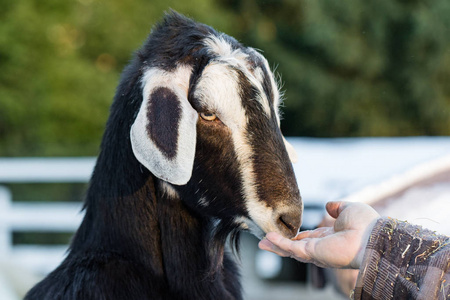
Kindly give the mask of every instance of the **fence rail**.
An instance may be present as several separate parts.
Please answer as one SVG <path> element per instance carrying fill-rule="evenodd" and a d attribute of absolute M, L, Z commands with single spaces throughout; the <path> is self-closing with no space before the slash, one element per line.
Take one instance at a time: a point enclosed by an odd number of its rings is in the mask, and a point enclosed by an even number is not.
<path fill-rule="evenodd" d="M 79 158 L 0 158 L 0 183 L 37 183 L 52 182 L 56 183 L 67 182 L 76 183 L 83 182 L 87 182 L 89 179 L 95 164 L 95 158 L 87 157 L 83 157 Z"/>
<path fill-rule="evenodd" d="M 22 231 L 45 232 L 75 232 L 83 218 L 82 203 L 52 202 L 33 202 L 13 201 L 13 196 L 8 188 L 2 184 L 29 183 L 79 183 L 88 182 L 95 163 L 95 158 L 1 158 L 0 162 L 0 258 L 37 273 L 45 274 L 55 268 L 63 259 L 68 245 L 14 245 L 12 240 L 13 232 Z"/>
<path fill-rule="evenodd" d="M 289 140 L 299 154 L 299 162 L 294 167 L 305 203 L 303 222 L 304 228 L 311 228 L 319 223 L 323 215 L 323 208 L 327 199 L 335 199 L 355 193 L 363 188 L 400 173 L 420 163 L 448 154 L 450 147 L 450 137 L 414 137 L 406 138 L 319 139 L 290 138 Z M 87 183 L 95 166 L 95 158 L 85 157 L 83 158 L 0 158 L 0 259 L 16 262 L 35 272 L 46 273 L 58 265 L 64 256 L 67 246 L 12 245 L 12 233 L 16 231 L 74 232 L 79 225 L 83 216 L 81 209 L 81 202 L 77 203 L 58 202 L 44 203 L 13 201 L 14 196 L 4 184 L 29 183 Z"/>

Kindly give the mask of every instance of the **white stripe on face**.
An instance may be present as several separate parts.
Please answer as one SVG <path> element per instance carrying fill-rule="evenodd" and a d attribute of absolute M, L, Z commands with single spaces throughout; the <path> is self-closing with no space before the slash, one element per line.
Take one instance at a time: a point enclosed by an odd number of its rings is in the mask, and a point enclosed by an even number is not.
<path fill-rule="evenodd" d="M 245 110 L 242 104 L 243 101 L 255 101 L 252 99 L 241 99 L 238 73 L 230 65 L 234 67 L 238 66 L 244 75 L 252 78 L 254 86 L 259 89 L 261 95 L 265 95 L 261 82 L 245 67 L 237 60 L 232 57 L 225 60 L 221 57 L 207 65 L 197 83 L 194 96 L 199 103 L 202 109 L 215 113 L 222 122 L 230 129 L 235 151 L 240 168 L 241 179 L 243 188 L 243 197 L 245 200 L 245 205 L 250 218 L 242 218 L 242 219 L 254 235 L 260 236 L 261 232 L 278 231 L 276 224 L 273 218 L 274 213 L 272 208 L 259 198 L 256 188 L 256 177 L 253 164 L 253 150 L 248 139 L 247 125 L 248 121 Z M 262 101 L 270 111 L 270 109 L 267 97 Z M 228 51 L 224 45 L 221 49 L 224 51 Z M 262 115 L 255 117 L 267 118 Z"/>
<path fill-rule="evenodd" d="M 201 106 L 204 110 L 215 113 L 223 123 L 231 129 L 238 128 L 245 128 L 247 122 L 247 118 L 241 102 L 241 98 L 239 94 L 239 87 L 237 73 L 228 67 L 228 65 L 218 62 L 212 62 L 205 68 L 199 81 L 198 81 L 194 95 L 196 99 L 198 99 Z"/>
<path fill-rule="evenodd" d="M 249 55 L 245 53 L 240 49 L 232 49 L 231 45 L 222 38 L 215 36 L 211 36 L 204 40 L 204 44 L 208 47 L 210 53 L 218 56 L 216 60 L 233 67 L 242 72 L 249 81 L 260 93 L 259 97 L 256 99 L 261 105 L 263 110 L 270 119 L 271 111 L 269 101 L 270 95 L 266 95 L 263 91 L 262 83 L 263 81 L 262 71 L 258 74 L 251 72 L 250 69 Z M 261 57 L 265 60 L 262 56 L 258 54 Z M 252 49 L 255 53 L 257 52 Z"/>

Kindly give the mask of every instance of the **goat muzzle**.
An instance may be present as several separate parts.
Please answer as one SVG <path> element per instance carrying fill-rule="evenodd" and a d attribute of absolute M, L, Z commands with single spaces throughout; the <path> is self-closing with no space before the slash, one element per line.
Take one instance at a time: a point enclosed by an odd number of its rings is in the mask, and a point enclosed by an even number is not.
<path fill-rule="evenodd" d="M 302 221 L 302 206 L 297 204 L 293 205 L 289 205 L 282 208 L 274 211 L 274 215 L 273 215 L 277 228 L 281 234 L 288 238 L 291 238 L 296 236 L 300 228 Z"/>

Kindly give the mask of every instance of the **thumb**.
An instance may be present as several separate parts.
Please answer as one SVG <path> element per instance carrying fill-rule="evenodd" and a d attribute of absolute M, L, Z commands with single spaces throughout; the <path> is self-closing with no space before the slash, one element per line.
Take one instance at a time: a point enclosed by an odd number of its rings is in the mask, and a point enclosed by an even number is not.
<path fill-rule="evenodd" d="M 326 204 L 326 209 L 329 215 L 334 218 L 338 218 L 342 211 L 350 204 L 349 202 L 339 201 L 331 201 Z"/>

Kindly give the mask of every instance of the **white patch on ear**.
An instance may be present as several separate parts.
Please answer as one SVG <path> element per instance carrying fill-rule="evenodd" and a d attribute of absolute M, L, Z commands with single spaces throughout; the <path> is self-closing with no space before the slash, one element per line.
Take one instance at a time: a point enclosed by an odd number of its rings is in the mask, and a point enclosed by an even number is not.
<path fill-rule="evenodd" d="M 298 161 L 298 157 L 294 147 L 283 137 L 283 140 L 290 159 L 292 163 L 297 163 Z"/>
<path fill-rule="evenodd" d="M 161 179 L 177 185 L 183 185 L 187 183 L 191 177 L 195 153 L 196 141 L 196 127 L 198 116 L 197 112 L 193 109 L 187 99 L 189 80 L 192 68 L 182 65 L 173 72 L 169 72 L 156 68 L 152 68 L 146 71 L 142 78 L 143 92 L 143 101 L 135 121 L 132 126 L 130 133 L 131 143 L 134 154 L 138 161 L 151 171 L 155 176 Z M 154 122 L 156 120 L 148 120 L 148 114 L 150 106 L 150 96 L 154 90 L 162 87 L 170 89 L 177 97 L 181 111 L 181 115 L 178 121 L 177 146 L 174 157 L 168 158 L 155 143 L 150 137 L 147 129 L 150 122 Z M 170 128 L 170 124 L 166 124 L 165 128 Z"/>

